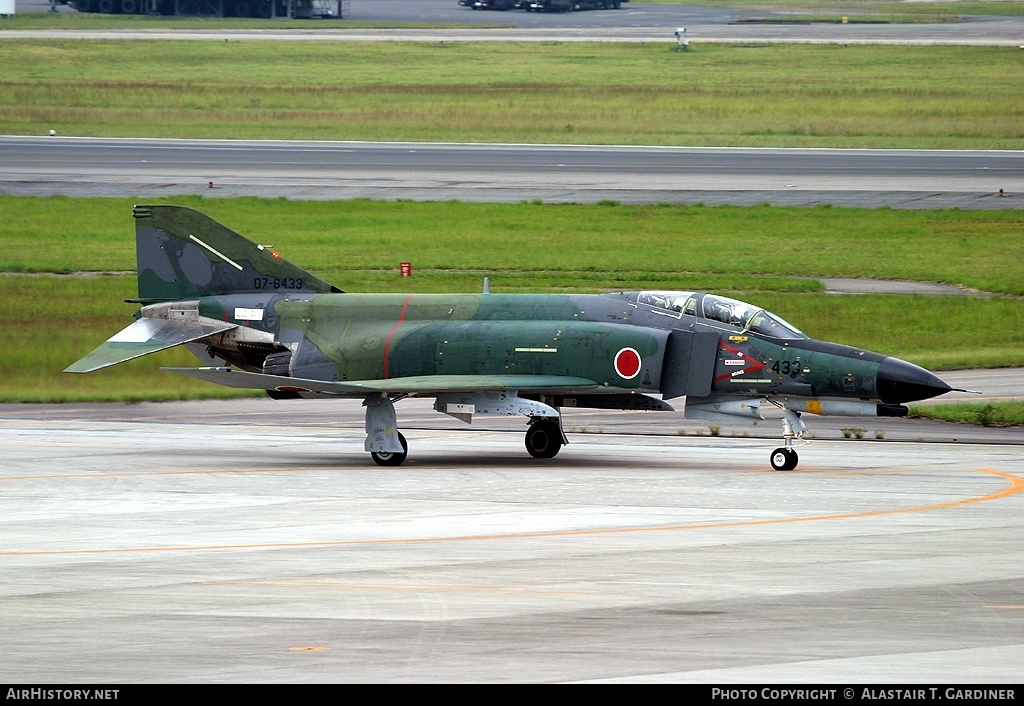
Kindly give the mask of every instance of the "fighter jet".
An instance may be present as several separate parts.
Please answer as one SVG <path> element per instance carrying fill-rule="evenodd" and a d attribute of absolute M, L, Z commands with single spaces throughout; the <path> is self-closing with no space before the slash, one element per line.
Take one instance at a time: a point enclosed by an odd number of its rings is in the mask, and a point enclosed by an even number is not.
<path fill-rule="evenodd" d="M 434 409 L 469 423 L 475 415 L 521 415 L 527 418 L 525 448 L 533 458 L 552 459 L 566 442 L 560 411 L 566 408 L 673 411 L 669 401 L 684 397 L 686 419 L 762 419 L 762 408 L 781 410 L 783 445 L 769 455 L 774 470 L 794 470 L 799 459 L 793 443 L 806 435 L 802 415 L 905 416 L 905 403 L 945 394 L 953 389 L 931 372 L 903 360 L 860 349 L 811 339 L 785 320 L 757 306 L 707 292 L 640 291 L 599 294 L 348 294 L 195 210 L 169 205 L 135 206 L 138 289 L 136 320 L 65 371 L 84 374 L 175 346 L 186 345 L 206 367 L 161 369 L 230 387 L 264 390 L 274 399 L 305 398 L 361 399 L 366 408 L 364 448 L 378 465 L 401 465 L 410 451 L 397 422 L 395 403 L 410 397 L 434 398 Z"/>

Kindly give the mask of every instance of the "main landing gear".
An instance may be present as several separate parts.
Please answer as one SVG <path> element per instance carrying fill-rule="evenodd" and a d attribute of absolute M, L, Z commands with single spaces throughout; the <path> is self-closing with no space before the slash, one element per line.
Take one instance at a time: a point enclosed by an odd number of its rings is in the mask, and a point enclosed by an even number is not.
<path fill-rule="evenodd" d="M 559 451 L 565 440 L 561 427 L 560 418 L 532 418 L 525 439 L 525 445 L 527 450 L 532 457 L 542 459 L 553 458 Z"/>
<path fill-rule="evenodd" d="M 793 446 L 794 439 L 803 439 L 807 428 L 800 418 L 799 413 L 791 410 L 769 399 L 771 403 L 775 404 L 785 411 L 783 418 L 783 433 L 785 446 L 775 449 L 770 456 L 770 462 L 773 469 L 779 471 L 785 471 L 794 470 L 798 463 L 798 455 Z"/>
<path fill-rule="evenodd" d="M 363 449 L 369 451 L 374 462 L 382 466 L 397 466 L 402 464 L 408 456 L 408 444 L 404 436 L 397 430 L 397 420 L 393 402 L 388 396 L 370 395 L 362 402 L 366 409 L 365 426 L 367 434 Z"/>
<path fill-rule="evenodd" d="M 363 449 L 369 452 L 373 461 L 380 466 L 398 466 L 404 463 L 408 456 L 408 442 L 402 433 L 398 431 L 394 400 L 385 395 L 370 395 L 364 399 L 366 437 Z M 531 416 L 525 439 L 526 449 L 532 457 L 540 459 L 552 459 L 567 442 L 562 429 L 560 416 Z M 556 413 L 554 409 L 531 401 L 533 411 Z"/>

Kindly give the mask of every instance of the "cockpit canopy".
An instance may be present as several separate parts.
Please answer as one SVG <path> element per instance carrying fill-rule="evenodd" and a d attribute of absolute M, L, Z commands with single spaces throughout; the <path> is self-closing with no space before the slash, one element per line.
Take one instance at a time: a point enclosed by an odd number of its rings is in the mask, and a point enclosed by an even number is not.
<path fill-rule="evenodd" d="M 733 299 L 717 295 L 695 292 L 665 291 L 646 291 L 638 293 L 637 303 L 674 313 L 676 316 L 689 315 L 735 326 L 743 330 L 771 337 L 788 339 L 807 338 L 805 334 L 781 318 L 759 307 Z"/>

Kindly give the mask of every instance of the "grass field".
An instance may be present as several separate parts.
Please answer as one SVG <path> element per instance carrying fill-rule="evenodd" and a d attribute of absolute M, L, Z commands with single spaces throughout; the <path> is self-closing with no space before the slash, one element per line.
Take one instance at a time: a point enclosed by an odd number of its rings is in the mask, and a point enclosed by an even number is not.
<path fill-rule="evenodd" d="M 681 54 L 671 45 L 490 43 L 198 42 L 147 41 L 143 52 L 134 41 L 56 41 L 8 40 L 0 45 L 0 133 L 122 136 L 626 144 L 1020 149 L 1024 144 L 1024 67 L 1017 48 L 777 45 L 747 46 L 703 44 Z"/>
<path fill-rule="evenodd" d="M 911 408 L 910 417 L 932 419 L 983 426 L 1003 427 L 1008 426 L 1024 426 L 1024 402 L 980 403 L 964 403 L 941 405 L 915 406 Z"/>
<path fill-rule="evenodd" d="M 375 271 L 393 272 L 400 261 L 411 261 L 416 269 L 446 271 L 477 287 L 482 274 L 500 271 L 553 288 L 591 289 L 661 287 L 672 284 L 733 290 L 808 291 L 813 285 L 792 279 L 796 276 L 874 277 L 944 282 L 996 293 L 1024 296 L 1024 212 L 1017 210 L 985 211 L 769 207 L 570 204 L 346 201 L 302 202 L 279 199 L 208 199 L 185 197 L 161 201 L 196 208 L 254 240 L 272 243 L 294 262 L 349 290 Z M 0 272 L 125 271 L 135 269 L 132 199 L 0 198 L 4 247 L 0 252 Z M 386 275 L 365 284 L 388 287 Z M 571 241 L 573 256 L 567 259 L 565 247 Z"/>
<path fill-rule="evenodd" d="M 274 199 L 174 199 L 204 212 L 257 241 L 271 243 L 289 259 L 349 291 L 479 291 L 485 275 L 496 292 L 574 291 L 591 292 L 652 288 L 693 289 L 732 294 L 780 314 L 812 336 L 894 355 L 936 369 L 1024 364 L 1024 298 L 1017 296 L 967 297 L 839 296 L 821 294 L 816 275 L 886 276 L 980 284 L 989 291 L 1022 292 L 1021 212 L 942 211 L 593 205 L 484 204 L 352 201 L 315 203 Z M 121 302 L 136 294 L 133 274 L 60 276 L 22 273 L 133 271 L 134 241 L 130 199 L 0 198 L 3 247 L 1 330 L 14 332 L 0 365 L 0 401 L 45 401 L 99 399 L 165 399 L 238 393 L 157 372 L 159 365 L 195 365 L 189 354 L 175 350 L 90 375 L 66 376 L 59 371 L 128 324 L 135 307 Z M 724 234 L 743 237 L 744 247 L 736 252 L 722 246 Z M 407 259 L 415 265 L 412 279 L 398 277 L 398 263 Z M 573 258 L 564 256 L 567 242 L 572 242 Z"/>

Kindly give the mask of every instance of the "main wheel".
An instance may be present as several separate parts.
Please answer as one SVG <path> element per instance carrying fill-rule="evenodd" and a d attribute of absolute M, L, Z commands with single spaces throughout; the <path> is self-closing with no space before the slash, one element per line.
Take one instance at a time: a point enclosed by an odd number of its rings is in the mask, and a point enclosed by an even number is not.
<path fill-rule="evenodd" d="M 139 10 L 139 0 L 122 0 L 120 4 L 120 9 L 122 14 L 138 14 Z"/>
<path fill-rule="evenodd" d="M 404 436 L 399 432 L 399 440 L 403 449 L 402 453 L 392 452 L 371 452 L 371 456 L 375 463 L 381 466 L 399 466 L 407 459 L 408 453 L 408 445 Z"/>
<path fill-rule="evenodd" d="M 795 469 L 798 462 L 798 454 L 792 448 L 778 448 L 770 455 L 770 462 L 774 470 L 786 471 Z"/>
<path fill-rule="evenodd" d="M 97 9 L 100 13 L 107 14 L 114 14 L 118 8 L 118 4 L 113 0 L 97 0 Z"/>
<path fill-rule="evenodd" d="M 553 458 L 560 450 L 562 441 L 558 423 L 540 422 L 531 426 L 526 434 L 525 445 L 528 452 L 535 458 Z"/>

